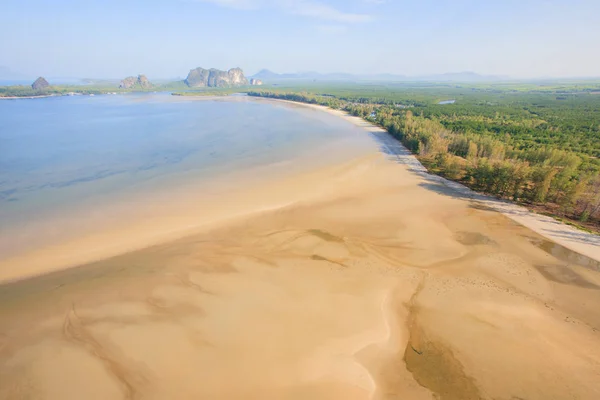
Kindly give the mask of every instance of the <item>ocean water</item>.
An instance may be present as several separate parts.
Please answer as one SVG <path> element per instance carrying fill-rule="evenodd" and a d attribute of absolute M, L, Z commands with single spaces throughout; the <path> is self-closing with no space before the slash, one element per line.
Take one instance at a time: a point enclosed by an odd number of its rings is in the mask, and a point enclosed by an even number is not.
<path fill-rule="evenodd" d="M 91 215 L 109 203 L 123 201 L 140 194 L 164 193 L 178 186 L 214 181 L 233 172 L 259 170 L 263 173 L 282 174 L 297 167 L 293 161 L 302 157 L 317 165 L 333 160 L 340 148 L 359 150 L 369 145 L 368 135 L 348 122 L 326 113 L 302 107 L 255 100 L 242 96 L 224 100 L 200 100 L 159 94 L 136 95 L 68 96 L 37 99 L 0 100 L 0 234 L 11 247 L 34 236 L 40 221 L 60 218 L 76 209 L 83 215 L 81 224 L 85 223 L 87 211 Z M 317 156 L 317 150 L 326 148 L 330 150 Z M 58 225 L 53 233 L 64 234 Z"/>

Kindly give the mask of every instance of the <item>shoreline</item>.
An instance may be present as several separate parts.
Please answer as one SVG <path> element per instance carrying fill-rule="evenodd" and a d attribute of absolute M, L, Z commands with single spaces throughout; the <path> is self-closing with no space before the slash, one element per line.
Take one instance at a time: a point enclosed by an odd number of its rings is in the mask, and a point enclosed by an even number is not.
<path fill-rule="evenodd" d="M 13 236 L 0 246 L 6 249 L 0 261 L 0 285 L 9 284 L 80 266 L 166 243 L 222 226 L 253 215 L 284 208 L 289 205 L 309 199 L 327 190 L 328 180 L 342 175 L 358 161 L 376 154 L 376 145 L 365 149 L 364 144 L 370 144 L 370 140 L 363 137 L 359 129 L 352 134 L 363 139 L 358 142 L 346 136 L 330 141 L 320 141 L 321 145 L 318 149 L 303 148 L 295 151 L 295 155 L 277 163 L 259 164 L 248 169 L 224 169 L 212 177 L 193 180 L 193 175 L 180 185 L 167 186 L 164 192 L 153 193 L 148 187 L 138 186 L 139 193 L 129 193 L 129 197 L 101 198 L 84 206 L 70 210 L 68 215 L 52 217 L 42 220 L 34 226 L 36 236 L 19 248 L 18 239 L 30 234 L 24 229 L 13 231 Z M 56 226 L 67 227 L 62 237 L 44 237 L 45 232 L 53 231 Z M 76 222 L 84 218 L 89 220 L 89 228 L 79 228 Z M 86 217 L 89 206 L 93 206 L 96 216 Z M 138 202 L 142 205 L 136 209 L 128 210 L 129 204 Z M 104 214 L 106 221 L 98 219 Z"/>
<path fill-rule="evenodd" d="M 331 109 L 332 113 L 364 128 L 370 137 L 360 141 L 360 154 L 275 181 L 251 180 L 233 196 L 215 196 L 209 211 L 191 195 L 187 199 L 197 210 L 178 208 L 175 195 L 166 208 L 178 224 L 200 225 L 218 213 L 231 218 L 187 232 L 180 239 L 170 240 L 34 278 L 0 286 L 0 379 L 12 384 L 0 387 L 0 399 L 35 396 L 49 399 L 194 398 L 330 399 L 367 400 L 396 394 L 417 400 L 445 397 L 457 399 L 502 398 L 593 398 L 598 391 L 600 272 L 565 263 L 530 241 L 543 237 L 424 173 L 421 164 L 379 127 Z M 111 237 L 65 245 L 64 256 L 95 250 L 91 245 L 121 244 L 122 237 L 140 241 L 147 231 L 134 227 Z M 345 147 L 316 147 L 309 159 L 343 157 Z M 174 225 L 152 212 L 152 231 L 160 233 Z M 249 213 L 234 218 L 233 197 L 238 198 Z M 42 257 L 40 267 L 50 259 Z"/>
<path fill-rule="evenodd" d="M 285 105 L 304 108 L 326 113 L 342 119 L 365 131 L 379 147 L 379 152 L 385 154 L 386 158 L 404 166 L 411 173 L 426 181 L 422 184 L 445 196 L 455 196 L 494 210 L 547 239 L 567 249 L 600 263 L 600 236 L 581 231 L 547 216 L 534 213 L 522 206 L 476 192 L 461 184 L 428 172 L 416 157 L 384 129 L 360 118 L 342 111 L 319 105 L 276 99 L 245 96 L 210 96 L 194 98 L 190 96 L 185 98 L 194 101 L 241 101 L 264 102 L 275 105 Z M 0 261 L 0 268 L 14 265 L 28 266 L 18 273 L 0 274 L 0 285 L 9 284 L 88 264 L 108 258 L 158 245 L 211 229 L 236 220 L 269 210 L 274 211 L 295 203 L 294 199 L 288 197 L 283 201 L 263 207 L 259 204 L 242 212 L 220 213 L 218 218 L 202 224 L 188 225 L 173 230 L 167 234 L 154 235 L 141 243 L 138 239 L 138 235 L 134 233 L 134 240 L 125 240 L 120 244 L 101 249 L 93 247 L 94 240 L 100 238 L 105 242 L 107 234 L 101 232 L 88 237 L 17 255 Z M 79 252 L 79 256 L 58 256 L 75 243 L 79 243 L 80 248 L 89 246 L 89 251 Z M 48 262 L 47 255 L 61 266 L 45 267 L 41 266 Z M 266 182 L 267 186 L 272 186 L 273 182 Z M 28 269 L 35 272 L 24 273 Z"/>
<path fill-rule="evenodd" d="M 390 135 L 386 130 L 360 118 L 351 115 L 342 110 L 335 110 L 325 106 L 270 98 L 257 98 L 263 101 L 281 102 L 295 104 L 329 113 L 340 117 L 352 123 L 369 131 L 387 151 L 388 155 L 397 159 L 398 163 L 407 165 L 412 172 L 426 179 L 442 185 L 450 191 L 460 196 L 494 209 L 514 221 L 540 235 L 568 249 L 600 262 L 600 235 L 593 234 L 573 227 L 548 216 L 533 212 L 521 205 L 505 200 L 501 200 L 488 195 L 476 192 L 466 186 L 431 173 L 418 160 L 404 145 Z"/>
<path fill-rule="evenodd" d="M 50 95 L 30 96 L 0 96 L 0 100 L 6 100 L 25 99 L 36 99 L 41 98 L 56 97 L 61 96 L 63 95 L 53 94 L 48 94 Z"/>

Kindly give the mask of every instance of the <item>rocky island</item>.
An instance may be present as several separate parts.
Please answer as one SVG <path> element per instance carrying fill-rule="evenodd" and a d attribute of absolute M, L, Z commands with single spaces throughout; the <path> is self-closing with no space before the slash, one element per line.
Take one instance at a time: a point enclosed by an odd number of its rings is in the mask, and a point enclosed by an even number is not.
<path fill-rule="evenodd" d="M 37 90 L 43 90 L 49 87 L 50 86 L 46 79 L 42 77 L 40 77 L 31 85 L 32 89 Z"/>
<path fill-rule="evenodd" d="M 137 78 L 133 76 L 128 77 L 122 80 L 119 85 L 119 88 L 124 89 L 149 89 L 153 87 L 151 83 L 145 75 L 138 75 Z"/>
<path fill-rule="evenodd" d="M 200 67 L 191 70 L 184 82 L 188 86 L 193 88 L 206 87 L 231 87 L 248 85 L 249 83 L 248 79 L 244 76 L 243 70 L 239 68 L 233 68 L 228 71 L 225 71 L 212 68 L 208 70 Z"/>

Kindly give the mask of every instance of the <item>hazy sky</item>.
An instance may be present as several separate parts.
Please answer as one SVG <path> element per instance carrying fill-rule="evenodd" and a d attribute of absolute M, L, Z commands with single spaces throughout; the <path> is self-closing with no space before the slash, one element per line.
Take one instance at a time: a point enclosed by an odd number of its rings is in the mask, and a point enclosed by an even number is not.
<path fill-rule="evenodd" d="M 390 73 L 413 75 L 465 71 L 521 77 L 554 76 L 600 76 L 600 0 L 217 0 L 0 0 L 0 65 L 28 75 L 76 77 L 115 77 L 144 73 L 153 78 L 185 77 L 190 69 L 198 66 L 224 69 L 240 65 L 248 75 L 265 68 L 280 72 L 317 71 L 321 72 Z"/>

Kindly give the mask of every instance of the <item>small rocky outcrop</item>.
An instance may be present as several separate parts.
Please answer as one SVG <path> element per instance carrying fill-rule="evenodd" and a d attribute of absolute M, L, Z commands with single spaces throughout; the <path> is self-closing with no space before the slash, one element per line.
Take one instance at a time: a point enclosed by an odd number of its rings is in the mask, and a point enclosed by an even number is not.
<path fill-rule="evenodd" d="M 122 80 L 119 85 L 119 88 L 124 89 L 129 89 L 133 87 L 136 83 L 136 78 L 132 76 L 131 76 Z"/>
<path fill-rule="evenodd" d="M 232 86 L 235 86 L 248 85 L 248 80 L 244 75 L 244 71 L 240 68 L 233 68 L 228 71 L 229 78 Z"/>
<path fill-rule="evenodd" d="M 251 79 L 250 80 L 250 85 L 254 86 L 258 86 L 263 85 L 263 81 L 259 79 L 253 78 Z"/>
<path fill-rule="evenodd" d="M 145 75 L 139 75 L 137 79 L 137 83 L 144 89 L 149 89 L 153 86 Z"/>
<path fill-rule="evenodd" d="M 40 77 L 31 85 L 32 89 L 37 90 L 42 90 L 47 88 L 50 86 L 46 79 L 42 77 Z"/>
<path fill-rule="evenodd" d="M 145 75 L 138 75 L 137 78 L 132 76 L 126 78 L 121 81 L 118 88 L 125 89 L 149 89 L 153 86 Z"/>
<path fill-rule="evenodd" d="M 206 69 L 200 67 L 191 70 L 184 82 L 190 87 L 231 87 L 247 85 L 249 84 L 248 80 L 244 75 L 243 71 L 239 68 L 233 68 L 228 71 L 224 71 L 216 69 Z"/>

